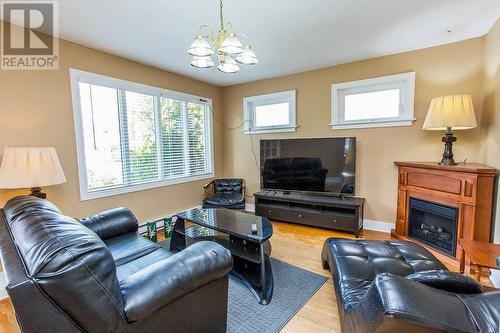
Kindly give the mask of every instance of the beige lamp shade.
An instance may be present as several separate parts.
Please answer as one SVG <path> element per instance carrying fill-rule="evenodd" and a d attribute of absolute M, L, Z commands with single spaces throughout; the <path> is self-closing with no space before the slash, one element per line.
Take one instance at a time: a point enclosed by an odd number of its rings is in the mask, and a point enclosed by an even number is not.
<path fill-rule="evenodd" d="M 430 130 L 445 130 L 449 127 L 455 130 L 471 129 L 477 127 L 476 119 L 473 106 L 471 95 L 453 95 L 451 96 L 445 96 L 432 99 L 423 127 L 423 129 Z"/>
<path fill-rule="evenodd" d="M 60 184 L 66 182 L 66 178 L 63 171 L 55 149 L 52 147 L 7 147 L 4 151 L 2 162 L 0 166 L 0 188 L 6 189 L 21 188 L 28 188 L 41 187 Z"/>

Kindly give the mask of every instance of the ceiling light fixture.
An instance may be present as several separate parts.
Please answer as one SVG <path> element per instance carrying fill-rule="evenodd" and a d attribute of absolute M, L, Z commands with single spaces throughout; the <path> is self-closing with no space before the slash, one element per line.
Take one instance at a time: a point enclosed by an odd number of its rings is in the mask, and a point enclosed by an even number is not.
<path fill-rule="evenodd" d="M 230 23 L 224 24 L 223 17 L 223 0 L 220 0 L 220 29 L 216 35 L 209 26 L 205 25 L 200 26 L 198 33 L 190 47 L 186 52 L 192 56 L 191 65 L 197 68 L 209 68 L 215 66 L 211 56 L 215 54 L 219 63 L 218 68 L 221 72 L 228 73 L 236 73 L 241 69 L 237 64 L 252 65 L 257 64 L 258 60 L 255 53 L 251 48 L 246 35 L 242 33 L 237 34 L 233 29 Z M 238 35 L 243 36 L 247 42 L 244 44 L 238 39 Z"/>

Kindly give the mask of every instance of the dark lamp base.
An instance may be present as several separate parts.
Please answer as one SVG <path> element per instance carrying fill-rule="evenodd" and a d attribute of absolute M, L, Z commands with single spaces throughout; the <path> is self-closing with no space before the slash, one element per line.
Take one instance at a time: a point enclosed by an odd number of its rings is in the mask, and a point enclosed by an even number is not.
<path fill-rule="evenodd" d="M 36 197 L 43 199 L 46 199 L 46 193 L 42 192 L 40 187 L 34 187 L 32 188 L 31 189 L 31 193 L 28 195 Z"/>
<path fill-rule="evenodd" d="M 457 138 L 453 136 L 452 128 L 448 127 L 446 133 L 444 137 L 442 137 L 442 142 L 444 143 L 445 149 L 444 147 L 443 157 L 440 163 L 438 164 L 443 165 L 457 165 L 453 158 L 453 154 L 452 149 L 453 142 L 457 142 Z"/>

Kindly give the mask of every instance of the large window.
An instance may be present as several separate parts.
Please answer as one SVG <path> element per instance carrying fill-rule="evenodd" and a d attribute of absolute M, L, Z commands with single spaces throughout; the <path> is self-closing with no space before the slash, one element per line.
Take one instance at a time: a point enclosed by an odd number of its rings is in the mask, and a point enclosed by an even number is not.
<path fill-rule="evenodd" d="M 381 77 L 371 79 L 355 81 L 332 85 L 332 129 L 338 129 L 373 127 L 402 126 L 411 126 L 414 120 L 414 92 L 415 72 L 401 74 Z"/>
<path fill-rule="evenodd" d="M 284 132 L 291 132 L 296 130 L 296 123 L 295 119 L 296 115 L 295 102 L 296 94 L 295 90 L 243 98 L 244 117 L 245 121 L 244 128 L 246 134 L 259 133 Z"/>
<path fill-rule="evenodd" d="M 71 79 L 80 182 L 81 199 L 84 200 L 140 190 L 211 177 L 213 176 L 212 142 L 210 110 L 211 102 L 203 98 L 174 92 L 144 85 L 71 69 L 70 73 Z"/>

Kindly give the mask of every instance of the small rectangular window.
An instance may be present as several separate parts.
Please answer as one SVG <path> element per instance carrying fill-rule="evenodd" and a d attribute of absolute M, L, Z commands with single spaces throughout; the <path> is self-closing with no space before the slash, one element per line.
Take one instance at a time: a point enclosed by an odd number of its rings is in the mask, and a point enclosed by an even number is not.
<path fill-rule="evenodd" d="M 414 100 L 414 86 L 415 72 L 407 73 L 376 78 L 372 79 L 355 81 L 332 85 L 332 129 L 339 129 L 374 127 L 403 126 L 411 126 L 414 120 L 414 112 L 413 108 Z"/>
<path fill-rule="evenodd" d="M 213 177 L 212 139 L 210 113 L 211 103 L 202 98 L 135 83 L 71 69 L 71 77 L 80 184 L 81 199 L 85 200 L 195 180 Z"/>
<path fill-rule="evenodd" d="M 295 90 L 283 92 L 243 98 L 245 123 L 244 127 L 245 133 L 259 133 L 286 132 L 295 131 L 296 127 L 295 122 Z"/>

